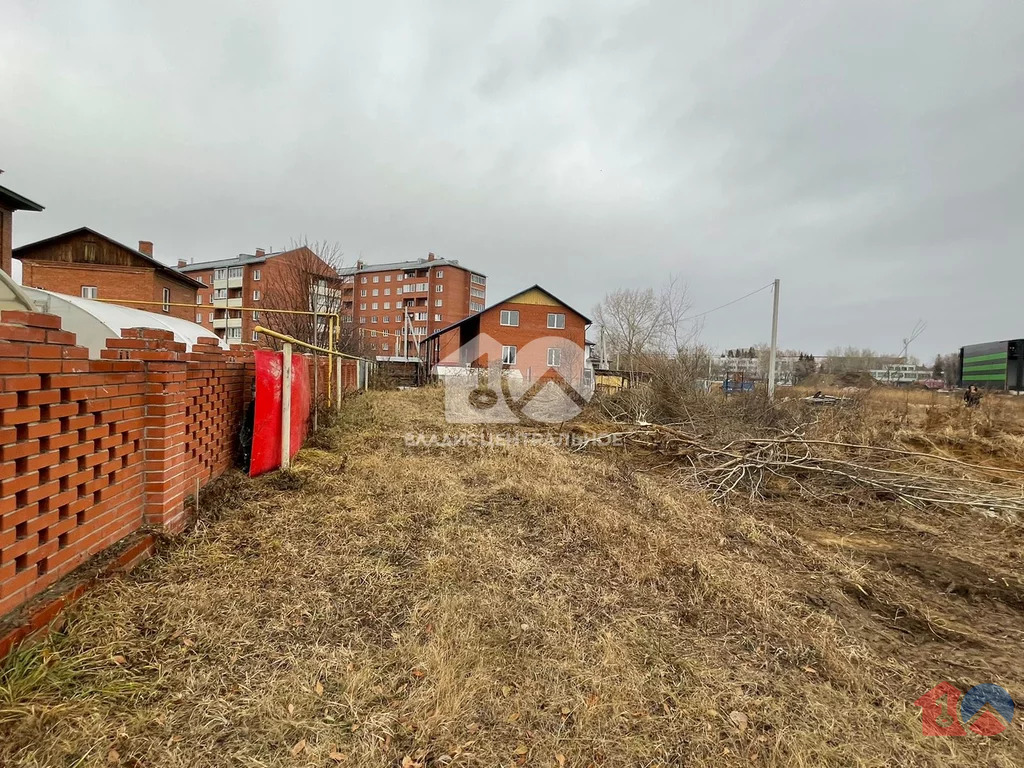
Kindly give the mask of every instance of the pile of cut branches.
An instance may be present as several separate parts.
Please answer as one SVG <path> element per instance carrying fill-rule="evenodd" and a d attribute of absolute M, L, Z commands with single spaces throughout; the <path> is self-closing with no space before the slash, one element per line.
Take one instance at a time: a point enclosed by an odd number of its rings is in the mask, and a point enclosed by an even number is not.
<path fill-rule="evenodd" d="M 718 503 L 742 495 L 754 500 L 766 497 L 774 485 L 797 489 L 801 494 L 819 500 L 860 489 L 878 499 L 904 502 L 918 508 L 932 507 L 950 511 L 968 508 L 1013 519 L 1024 512 L 1024 487 L 1018 482 L 1024 471 L 969 463 L 951 457 L 896 448 L 807 438 L 800 428 L 778 436 L 759 436 L 734 439 L 716 444 L 712 438 L 692 435 L 671 426 L 649 424 L 585 441 L 579 448 L 586 448 L 590 443 L 607 444 L 611 438 L 669 458 L 672 464 L 682 464 L 676 471 L 685 472 Z"/>

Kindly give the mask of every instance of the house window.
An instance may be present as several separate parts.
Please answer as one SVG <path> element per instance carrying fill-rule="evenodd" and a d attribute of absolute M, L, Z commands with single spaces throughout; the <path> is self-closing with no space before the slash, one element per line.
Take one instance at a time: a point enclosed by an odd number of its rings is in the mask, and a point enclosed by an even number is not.
<path fill-rule="evenodd" d="M 196 298 L 196 304 L 200 306 L 203 302 L 203 298 L 201 293 L 197 293 Z"/>
<path fill-rule="evenodd" d="M 256 301 L 260 300 L 261 296 L 261 294 L 259 290 L 254 290 L 253 293 L 252 297 L 254 301 Z"/>
<path fill-rule="evenodd" d="M 81 297 L 89 299 L 96 299 L 98 296 L 98 288 L 95 286 L 82 286 L 81 291 Z"/>
<path fill-rule="evenodd" d="M 210 312 L 208 316 L 209 323 L 214 321 L 214 312 Z"/>
<path fill-rule="evenodd" d="M 443 305 L 443 300 L 441 299 L 436 299 L 435 302 L 435 307 L 442 307 Z"/>
<path fill-rule="evenodd" d="M 547 348 L 547 365 L 551 367 L 560 367 L 561 349 L 556 347 Z"/>
<path fill-rule="evenodd" d="M 439 284 L 435 286 L 435 292 L 439 293 L 443 292 L 444 286 Z"/>
<path fill-rule="evenodd" d="M 205 279 L 203 275 L 198 275 L 194 278 L 200 283 L 205 285 Z"/>
<path fill-rule="evenodd" d="M 261 269 L 253 269 L 252 274 L 252 280 L 257 281 L 261 280 Z"/>
<path fill-rule="evenodd" d="M 565 313 L 549 313 L 547 316 L 547 328 L 552 329 L 565 329 Z"/>
<path fill-rule="evenodd" d="M 519 311 L 515 310 L 502 310 L 500 313 L 500 325 L 505 326 L 519 326 Z"/>
<path fill-rule="evenodd" d="M 516 365 L 516 358 L 517 346 L 502 346 L 502 363 L 506 365 Z"/>
<path fill-rule="evenodd" d="M 197 324 L 202 322 L 202 313 L 196 313 L 195 321 Z"/>
<path fill-rule="evenodd" d="M 162 289 L 163 300 L 163 304 L 162 308 L 164 312 L 170 312 L 170 290 L 166 287 Z"/>

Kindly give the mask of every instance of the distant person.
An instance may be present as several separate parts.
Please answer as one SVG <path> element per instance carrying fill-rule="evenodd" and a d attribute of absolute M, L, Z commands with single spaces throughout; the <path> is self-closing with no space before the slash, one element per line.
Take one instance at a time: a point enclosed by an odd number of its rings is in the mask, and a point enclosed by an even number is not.
<path fill-rule="evenodd" d="M 967 389 L 964 395 L 964 400 L 967 407 L 976 407 L 980 405 L 982 396 L 977 386 L 978 385 L 970 385 Z"/>

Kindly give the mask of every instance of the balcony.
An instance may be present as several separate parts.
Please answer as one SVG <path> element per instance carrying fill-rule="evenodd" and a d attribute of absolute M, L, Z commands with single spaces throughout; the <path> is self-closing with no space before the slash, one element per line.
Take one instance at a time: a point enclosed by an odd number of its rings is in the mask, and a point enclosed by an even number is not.
<path fill-rule="evenodd" d="M 227 289 L 234 288 L 239 289 L 243 287 L 243 279 L 242 275 L 237 277 L 233 277 L 217 280 L 213 280 L 212 285 L 213 289 Z"/>
<path fill-rule="evenodd" d="M 213 326 L 215 330 L 222 330 L 226 328 L 241 328 L 242 322 L 242 318 L 238 317 L 232 317 L 230 318 L 215 318 L 213 321 Z"/>
<path fill-rule="evenodd" d="M 243 305 L 243 301 L 242 297 L 234 297 L 236 298 L 218 299 L 214 299 L 213 306 L 215 309 L 236 308 L 241 308 Z"/>

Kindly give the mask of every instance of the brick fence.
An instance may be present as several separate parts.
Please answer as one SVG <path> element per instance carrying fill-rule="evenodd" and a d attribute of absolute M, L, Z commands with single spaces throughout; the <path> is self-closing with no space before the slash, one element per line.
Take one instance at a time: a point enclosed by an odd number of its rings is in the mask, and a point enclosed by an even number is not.
<path fill-rule="evenodd" d="M 87 350 L 75 345 L 75 335 L 61 329 L 61 319 L 53 315 L 6 311 L 0 314 L 0 620 L 94 556 L 148 525 L 175 534 L 186 526 L 186 497 L 234 464 L 240 423 L 252 389 L 252 357 L 221 350 L 214 338 L 202 339 L 188 353 L 169 331 L 138 329 L 123 332 L 123 338 L 109 340 L 100 360 L 89 360 Z"/>

